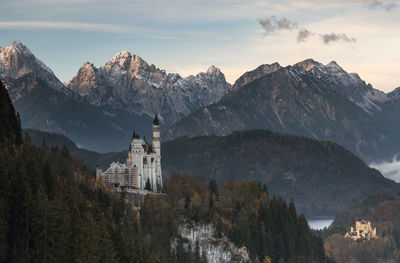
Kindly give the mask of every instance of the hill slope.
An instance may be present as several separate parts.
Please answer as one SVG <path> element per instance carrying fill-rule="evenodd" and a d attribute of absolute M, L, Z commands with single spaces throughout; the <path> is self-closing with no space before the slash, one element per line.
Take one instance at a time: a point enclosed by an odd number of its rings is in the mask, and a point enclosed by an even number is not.
<path fill-rule="evenodd" d="M 164 176 L 172 172 L 181 172 L 215 179 L 220 183 L 234 179 L 256 180 L 267 184 L 270 192 L 288 199 L 293 198 L 299 210 L 309 216 L 333 216 L 356 202 L 371 193 L 396 191 L 400 189 L 399 185 L 385 178 L 376 170 L 370 168 L 350 152 L 335 143 L 310 139 L 303 137 L 283 135 L 261 130 L 239 132 L 223 137 L 210 136 L 210 137 L 179 138 L 173 141 L 165 142 L 162 147 L 163 168 Z"/>
<path fill-rule="evenodd" d="M 93 151 L 87 150 L 83 148 L 79 148 L 72 140 L 65 136 L 61 134 L 51 133 L 43 131 L 30 129 L 24 129 L 22 133 L 30 135 L 29 136 L 32 144 L 39 148 L 43 144 L 43 140 L 48 146 L 56 146 L 61 150 L 65 145 L 72 155 L 76 155 L 82 157 L 87 165 L 91 167 L 99 166 L 105 169 L 109 167 L 110 163 L 114 161 L 125 162 L 127 158 L 127 151 L 118 152 L 100 153 Z"/>
<path fill-rule="evenodd" d="M 36 129 L 64 134 L 74 140 L 82 147 L 102 152 L 106 152 L 110 149 L 123 149 L 128 142 L 135 127 L 144 127 L 141 129 L 136 129 L 143 134 L 151 134 L 151 127 L 145 124 L 151 123 L 151 118 L 144 116 L 137 115 L 121 110 L 117 110 L 106 107 L 96 107 L 87 103 L 82 100 L 77 100 L 67 96 L 62 92 L 49 86 L 46 82 L 30 72 L 17 79 L 7 78 L 3 80 L 8 88 L 8 92 L 15 106 L 21 117 L 23 128 Z"/>
<path fill-rule="evenodd" d="M 377 170 L 369 168 L 358 158 L 342 147 L 334 143 L 315 140 L 297 136 L 283 135 L 261 130 L 236 132 L 224 137 L 211 136 L 207 137 L 181 138 L 171 141 L 163 142 L 162 147 L 162 166 L 164 178 L 175 172 L 184 173 L 194 176 L 200 176 L 206 179 L 215 178 L 219 184 L 232 180 L 246 179 L 266 183 L 270 192 L 288 199 L 293 198 L 299 211 L 310 217 L 315 216 L 334 216 L 363 198 L 372 193 L 400 191 L 400 186 L 392 181 L 384 178 Z M 82 156 L 90 166 L 100 165 L 104 169 L 108 168 L 110 163 L 116 161 L 125 162 L 127 157 L 127 151 L 102 154 L 78 148 L 74 143 L 65 136 L 32 130 L 26 130 L 35 145 L 40 145 L 44 138 L 49 145 L 57 145 L 60 149 L 65 145 L 70 149 L 71 153 Z"/>

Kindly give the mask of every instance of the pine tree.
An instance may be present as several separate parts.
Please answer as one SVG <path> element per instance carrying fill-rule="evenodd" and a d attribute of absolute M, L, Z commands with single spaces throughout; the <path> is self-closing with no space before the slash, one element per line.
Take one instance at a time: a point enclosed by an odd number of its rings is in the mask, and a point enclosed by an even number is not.
<path fill-rule="evenodd" d="M 185 200 L 184 208 L 186 212 L 189 212 L 191 204 L 191 199 L 189 194 L 187 194 Z"/>
<path fill-rule="evenodd" d="M 209 189 L 210 193 L 215 194 L 217 197 L 218 193 L 218 187 L 215 179 L 210 179 L 209 184 Z"/>
<path fill-rule="evenodd" d="M 9 143 L 12 145 L 16 145 L 18 146 L 22 144 L 22 136 L 20 120 L 19 115 L 16 113 L 6 89 L 2 82 L 0 80 L 0 143 Z"/>
<path fill-rule="evenodd" d="M 0 197 L 0 262 L 6 262 L 7 256 L 8 245 L 7 241 L 8 225 L 7 220 L 6 222 L 7 209 L 5 199 L 2 197 Z"/>

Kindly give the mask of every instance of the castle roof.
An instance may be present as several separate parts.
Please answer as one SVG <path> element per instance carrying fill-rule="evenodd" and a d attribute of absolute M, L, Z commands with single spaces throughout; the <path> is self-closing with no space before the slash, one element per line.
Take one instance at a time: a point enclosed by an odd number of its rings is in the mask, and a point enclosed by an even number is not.
<path fill-rule="evenodd" d="M 132 139 L 140 139 L 140 137 L 138 133 L 135 132 L 137 131 L 134 131 L 132 137 Z"/>
<path fill-rule="evenodd" d="M 158 115 L 156 112 L 155 117 L 153 121 L 153 125 L 159 125 Z"/>

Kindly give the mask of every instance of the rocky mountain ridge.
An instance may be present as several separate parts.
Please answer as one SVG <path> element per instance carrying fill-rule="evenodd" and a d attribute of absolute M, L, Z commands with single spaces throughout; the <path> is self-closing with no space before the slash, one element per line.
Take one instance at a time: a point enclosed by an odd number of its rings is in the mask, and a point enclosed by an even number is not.
<path fill-rule="evenodd" d="M 398 135 L 400 110 L 399 89 L 387 94 L 375 89 L 371 85 L 366 83 L 356 73 L 347 73 L 334 61 L 325 65 L 310 59 L 285 67 L 277 63 L 261 65 L 257 69 L 245 73 L 231 86 L 227 83 L 223 74 L 218 68 L 212 66 L 205 72 L 184 78 L 177 74 L 168 73 L 148 63 L 138 56 L 125 51 L 119 52 L 103 66 L 98 68 L 86 61 L 72 80 L 64 85 L 43 62 L 39 60 L 21 42 L 15 41 L 8 47 L 0 49 L 0 73 L 22 118 L 24 128 L 32 128 L 61 133 L 76 140 L 79 145 L 97 151 L 117 151 L 125 148 L 133 128 L 144 135 L 151 135 L 150 128 L 143 127 L 155 112 L 159 113 L 163 132 L 169 126 L 163 139 L 171 139 L 181 136 L 206 135 L 210 134 L 225 135 L 237 130 L 253 129 L 258 128 L 300 135 L 337 142 L 367 161 L 377 161 L 391 158 L 397 153 L 400 146 L 400 136 Z M 69 130 L 66 120 L 79 125 Z M 102 134 L 103 138 L 98 140 L 88 134 Z M 91 112 L 84 117 L 78 115 L 80 111 Z M 67 100 L 69 102 L 60 107 L 57 102 Z M 39 83 L 41 88 L 31 92 Z M 76 113 L 80 121 L 74 122 Z M 89 142 L 78 138 L 91 138 Z M 104 141 L 110 142 L 104 147 Z"/>
<path fill-rule="evenodd" d="M 82 65 L 78 72 L 67 85 L 72 90 L 76 92 L 86 99 L 93 105 L 98 106 L 102 106 L 106 105 L 118 109 L 124 109 L 132 113 L 149 115 L 149 117 L 153 116 L 157 111 L 163 124 L 170 124 L 182 117 L 197 109 L 218 101 L 230 86 L 226 81 L 223 73 L 213 65 L 205 72 L 200 73 L 195 76 L 190 76 L 183 79 L 179 74 L 167 73 L 152 64 L 150 65 L 140 57 L 125 51 L 118 53 L 102 67 L 96 68 L 93 64 L 86 62 Z"/>
<path fill-rule="evenodd" d="M 269 129 L 276 132 L 281 132 L 294 134 L 337 142 L 366 160 L 393 157 L 396 150 L 392 143 L 397 145 L 400 141 L 399 136 L 389 136 L 391 128 L 387 126 L 395 116 L 386 118 L 390 113 L 386 106 L 390 101 L 397 107 L 400 103 L 392 101 L 396 92 L 386 94 L 367 84 L 355 73 L 347 73 L 335 61 L 325 65 L 310 59 L 283 68 L 277 63 L 269 65 L 263 65 L 252 71 L 246 73 L 236 81 L 232 87 L 218 103 L 212 104 L 192 113 L 170 126 L 164 135 L 166 139 L 172 139 L 182 136 L 211 135 L 226 135 L 236 130 L 257 129 Z"/>

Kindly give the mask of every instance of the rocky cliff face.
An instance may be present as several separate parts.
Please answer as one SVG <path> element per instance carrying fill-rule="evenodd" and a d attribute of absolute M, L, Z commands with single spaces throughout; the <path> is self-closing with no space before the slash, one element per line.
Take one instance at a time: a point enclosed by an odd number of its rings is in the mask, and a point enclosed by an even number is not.
<path fill-rule="evenodd" d="M 196 251 L 196 246 L 198 243 L 199 253 L 201 255 L 205 255 L 207 259 L 208 263 L 230 263 L 228 262 L 237 263 L 248 262 L 250 258 L 246 247 L 239 248 L 236 246 L 224 235 L 220 238 L 215 237 L 215 227 L 211 224 L 182 224 L 179 228 L 179 233 L 184 241 L 184 247 L 187 251 L 191 247 L 193 253 Z M 176 248 L 177 242 L 176 239 L 172 244 L 172 249 Z"/>
<path fill-rule="evenodd" d="M 348 74 L 334 62 L 324 65 L 312 60 L 307 60 L 284 68 L 276 64 L 261 66 L 252 72 L 248 72 L 242 76 L 219 102 L 208 106 L 191 114 L 172 125 L 165 133 L 166 139 L 172 139 L 180 136 L 211 135 L 226 135 L 236 130 L 241 130 L 258 128 L 281 132 L 290 133 L 320 139 L 335 141 L 349 149 L 366 160 L 373 159 L 386 153 L 390 143 L 381 127 L 374 124 L 376 116 L 380 115 L 382 111 L 382 106 L 388 99 L 388 95 L 374 89 L 359 78 L 357 74 Z"/>
<path fill-rule="evenodd" d="M 0 78 L 6 78 L 17 79 L 27 74 L 31 73 L 41 79 L 49 86 L 50 86 L 69 95 L 73 95 L 58 79 L 54 74 L 52 70 L 48 67 L 41 61 L 33 55 L 31 51 L 19 41 L 13 41 L 10 46 L 4 47 L 0 47 Z"/>
<path fill-rule="evenodd" d="M 92 105 L 101 106 L 106 105 L 118 109 L 125 109 L 132 113 L 149 115 L 148 116 L 152 117 L 156 111 L 160 114 L 160 118 L 163 124 L 169 124 L 197 109 L 206 106 L 219 100 L 230 86 L 226 81 L 223 73 L 217 68 L 212 66 L 204 73 L 200 73 L 195 76 L 191 76 L 183 78 L 177 74 L 169 74 L 153 65 L 150 65 L 138 56 L 125 51 L 118 53 L 102 67 L 98 68 L 88 62 L 84 63 L 74 78 L 68 83 L 68 87 L 88 100 Z"/>

